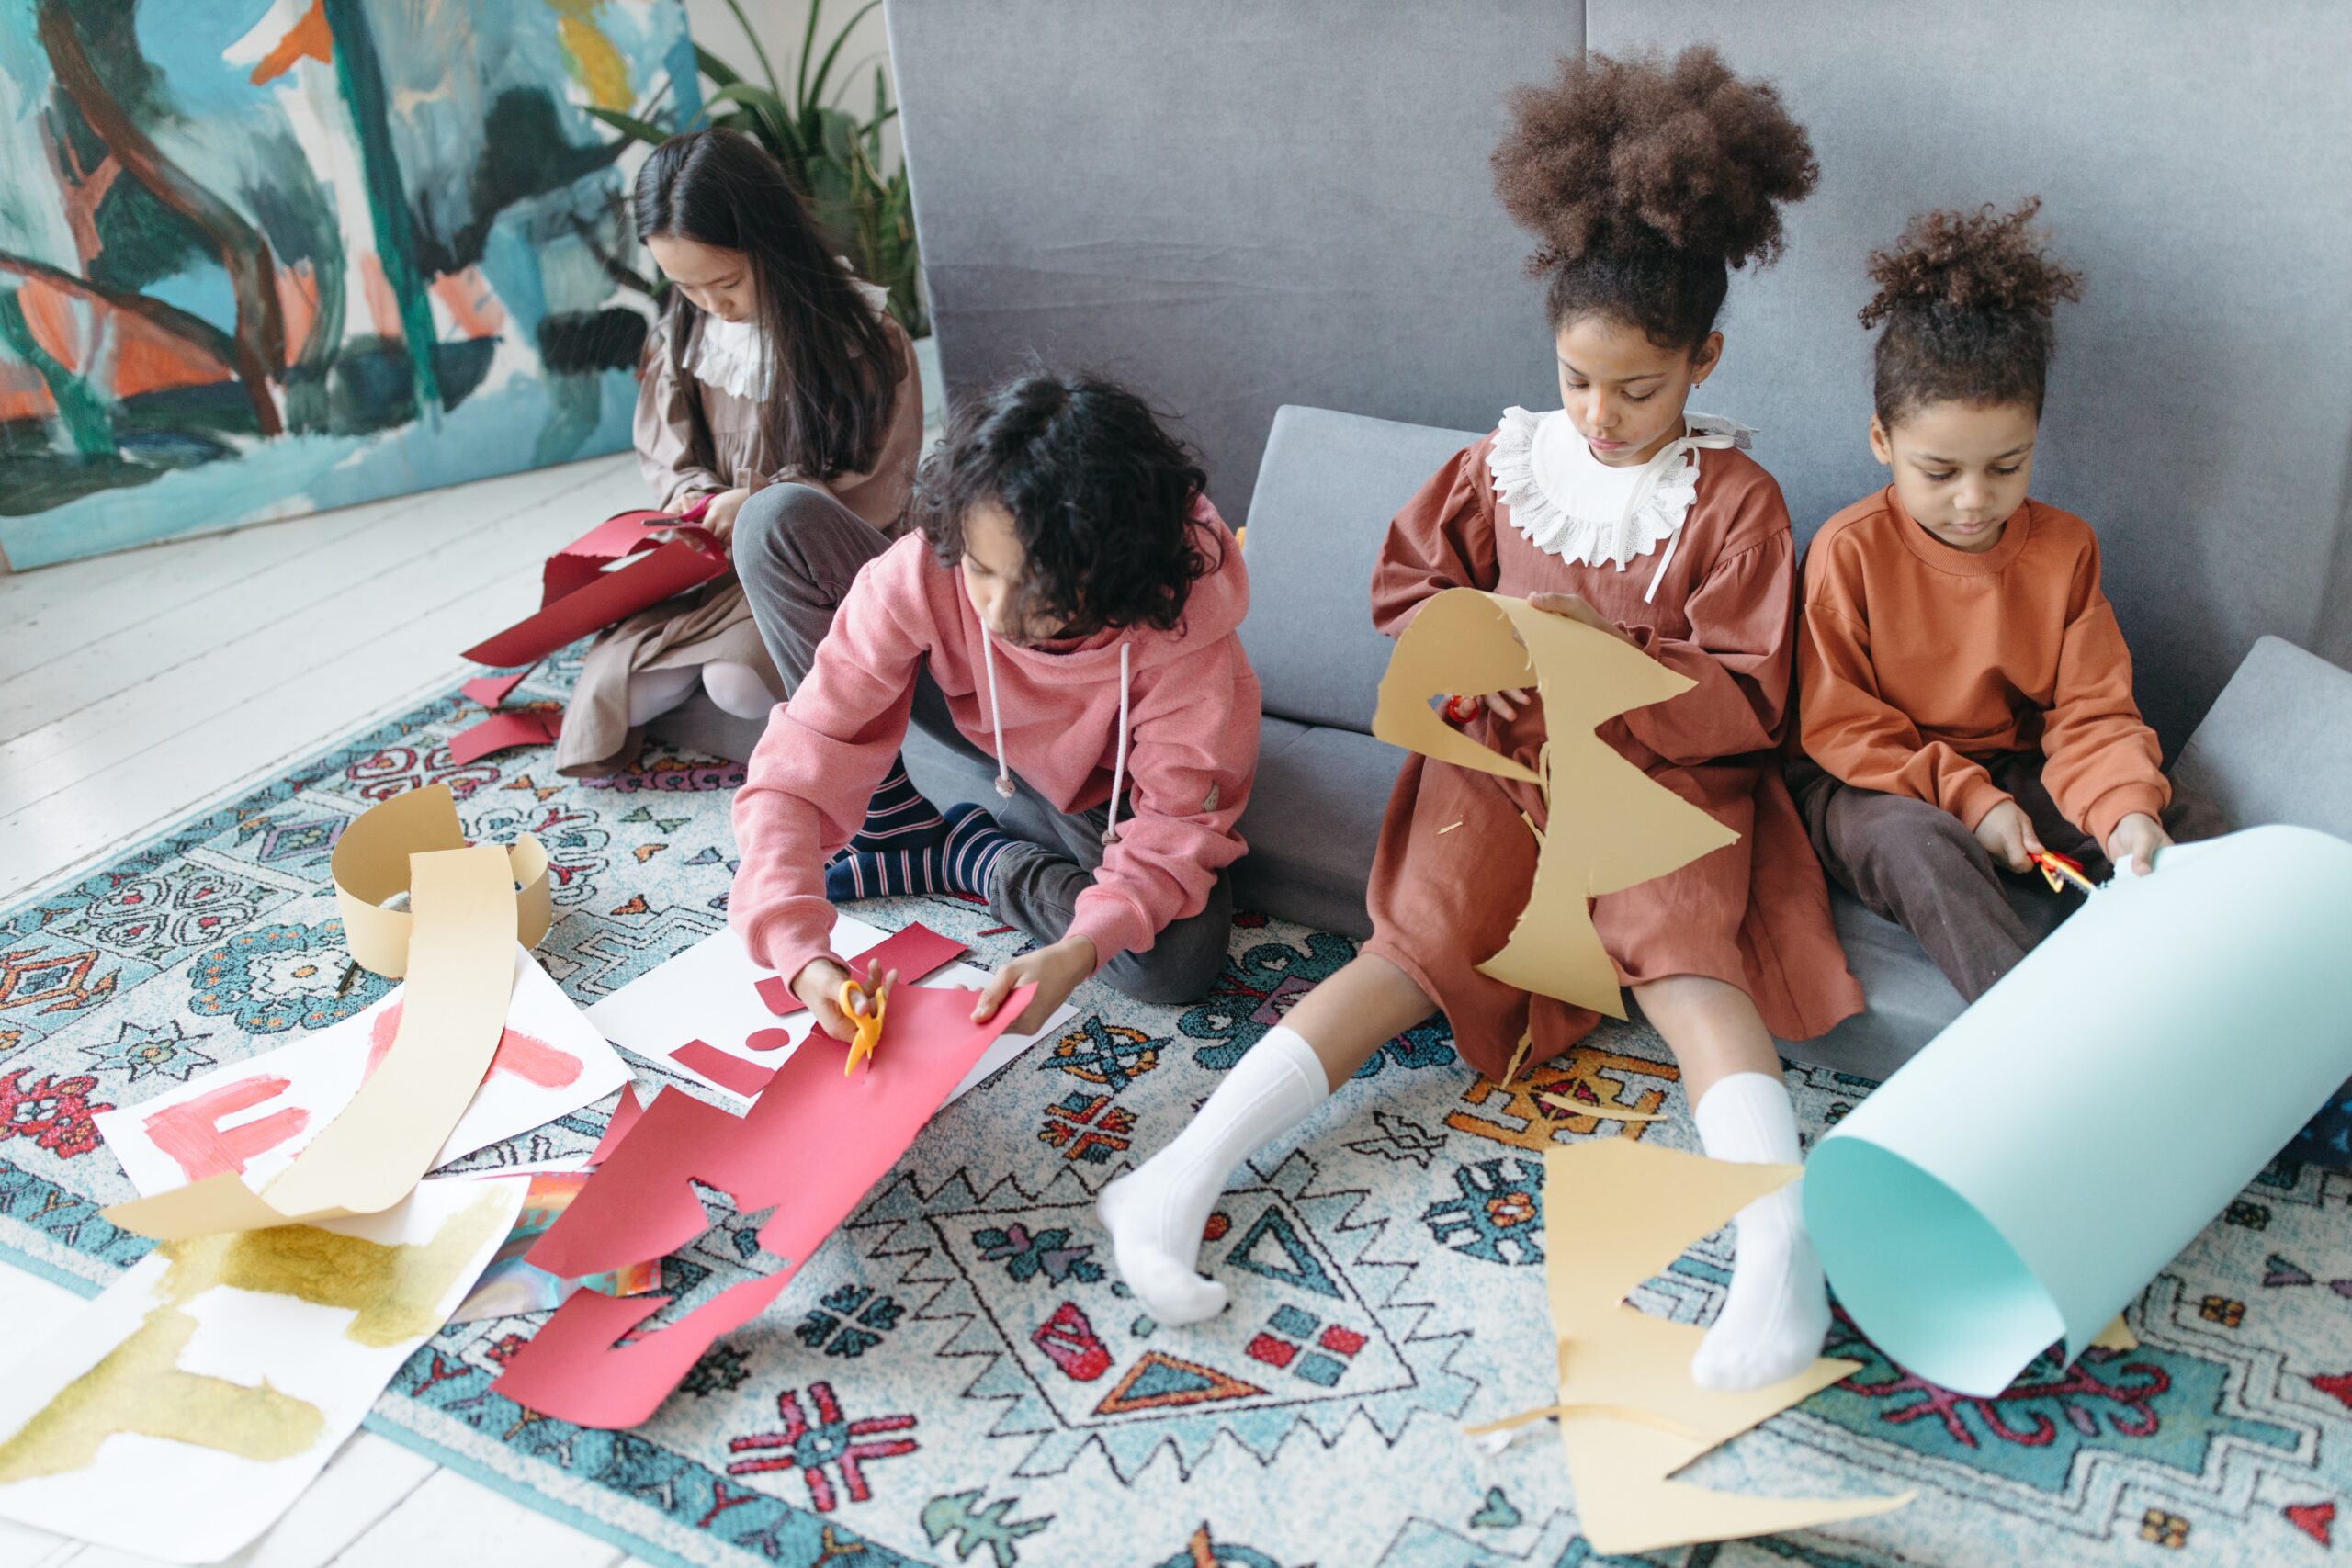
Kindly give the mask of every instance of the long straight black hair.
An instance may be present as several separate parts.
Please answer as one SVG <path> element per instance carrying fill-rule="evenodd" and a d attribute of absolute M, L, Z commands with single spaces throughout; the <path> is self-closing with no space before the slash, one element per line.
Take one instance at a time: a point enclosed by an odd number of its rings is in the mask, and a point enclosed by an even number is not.
<path fill-rule="evenodd" d="M 758 321 L 776 371 L 761 414 L 763 443 L 772 461 L 821 478 L 869 468 L 883 441 L 904 366 L 890 332 L 856 289 L 851 273 L 824 243 L 804 200 L 775 159 L 749 137 L 731 130 L 711 129 L 677 135 L 656 148 L 639 173 L 635 189 L 634 223 L 639 240 L 666 235 L 744 253 L 756 283 Z M 699 310 L 673 288 L 665 311 L 666 346 L 674 371 L 684 376 L 684 355 Z M 711 460 L 709 434 L 697 410 L 695 434 L 699 458 Z"/>

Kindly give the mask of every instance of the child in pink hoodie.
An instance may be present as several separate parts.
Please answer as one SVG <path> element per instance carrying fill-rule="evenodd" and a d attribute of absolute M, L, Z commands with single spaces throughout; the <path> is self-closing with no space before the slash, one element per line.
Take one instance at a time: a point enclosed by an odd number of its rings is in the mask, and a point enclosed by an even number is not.
<path fill-rule="evenodd" d="M 920 532 L 868 554 L 814 650 L 808 676 L 772 717 L 732 809 L 741 859 L 729 911 L 754 959 L 776 970 L 831 1034 L 853 1032 L 833 1000 L 847 972 L 829 943 L 835 897 L 916 889 L 972 893 L 1041 944 L 999 970 L 979 1006 L 984 1019 L 1013 987 L 1035 981 L 1039 991 L 1013 1030 L 1031 1031 L 1094 973 L 1138 999 L 1169 1004 L 1202 996 L 1221 970 L 1231 927 L 1228 867 L 1245 849 L 1235 829 L 1253 783 L 1259 738 L 1260 688 L 1236 635 L 1249 599 L 1239 547 L 1203 493 L 1205 477 L 1133 393 L 1093 379 L 1028 376 L 957 411 L 942 448 L 922 465 L 913 508 Z M 1003 827 L 973 805 L 949 810 L 950 833 L 921 850 L 844 855 L 912 720 L 935 738 L 995 761 Z M 802 540 L 797 553 L 820 560 L 857 541 Z"/>

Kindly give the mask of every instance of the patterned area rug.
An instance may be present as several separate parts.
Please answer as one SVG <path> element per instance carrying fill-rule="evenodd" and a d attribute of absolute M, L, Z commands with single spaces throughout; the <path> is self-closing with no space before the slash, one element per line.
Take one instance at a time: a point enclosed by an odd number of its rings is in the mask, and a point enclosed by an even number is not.
<path fill-rule="evenodd" d="M 1245 919 L 1216 994 L 1190 1010 L 1143 1008 L 1094 986 L 1078 995 L 1081 1023 L 948 1109 L 766 1316 L 713 1349 L 650 1424 L 615 1435 L 535 1417 L 488 1388 L 533 1322 L 504 1319 L 445 1330 L 396 1379 L 370 1423 L 461 1472 L 662 1563 L 1127 1565 L 1147 1568 L 1512 1568 L 1590 1562 L 1555 1446 L 1534 1434 L 1487 1460 L 1457 1428 L 1549 1402 L 1542 1147 L 1604 1131 L 1585 1118 L 1546 1122 L 1540 1092 L 1673 1113 L 1626 1134 L 1692 1144 L 1671 1059 L 1648 1032 L 1612 1027 L 1510 1091 L 1473 1078 L 1435 1023 L 1395 1041 L 1288 1145 L 1272 1150 L 1216 1211 L 1206 1256 L 1235 1295 L 1231 1314 L 1203 1329 L 1156 1326 L 1119 1284 L 1090 1199 L 1129 1159 L 1159 1146 L 1295 996 L 1352 955 L 1348 940 Z M 0 1245 L 14 1260 L 92 1292 L 147 1247 L 96 1215 L 130 1190 L 89 1118 L 350 1014 L 382 992 L 367 976 L 345 992 L 326 863 L 356 812 L 419 783 L 447 782 L 477 839 L 536 831 L 552 851 L 560 915 L 541 958 L 577 1000 L 599 998 L 720 925 L 730 875 L 729 765 L 662 753 L 608 781 L 560 782 L 539 751 L 454 767 L 446 744 L 467 711 L 453 696 L 335 747 L 287 776 L 0 917 Z M 2344 1175 L 2276 1166 L 2158 1280 L 2131 1315 L 2144 1348 L 2035 1369 L 2000 1399 L 1963 1399 L 1905 1377 L 1840 1326 L 1863 1372 L 1702 1463 L 1693 1480 L 1788 1493 L 1919 1489 L 1909 1509 L 1830 1533 L 1661 1554 L 1672 1563 L 2321 1562 L 2352 1475 L 2352 1269 Z M 1639 1304 L 1687 1321 L 1712 1314 L 1729 1255 L 1719 1235 L 1645 1287 Z M 665 1269 L 671 1287 L 702 1294 L 744 1276 L 751 1230 L 731 1217 Z M 938 898 L 865 907 L 881 925 L 918 916 L 1001 961 L 1019 944 L 969 903 Z M 588 1149 L 610 1108 L 601 1106 L 476 1157 L 493 1166 Z M 1871 1086 L 1818 1070 L 1792 1074 L 1809 1133 L 1838 1119 Z"/>

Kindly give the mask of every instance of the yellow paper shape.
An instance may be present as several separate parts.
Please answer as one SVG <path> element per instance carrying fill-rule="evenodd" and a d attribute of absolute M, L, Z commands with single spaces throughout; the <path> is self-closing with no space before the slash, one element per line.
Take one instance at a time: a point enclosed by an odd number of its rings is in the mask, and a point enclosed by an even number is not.
<path fill-rule="evenodd" d="M 1611 1138 L 1550 1149 L 1545 1156 L 1547 1283 L 1558 1348 L 1560 1428 L 1584 1532 L 1597 1552 L 1620 1555 L 1799 1529 L 1887 1512 L 1911 1496 L 1855 1498 L 1762 1498 L 1713 1491 L 1668 1479 L 1699 1457 L 1859 1369 L 1858 1362 L 1821 1358 L 1793 1378 L 1751 1392 L 1702 1390 L 1688 1371 L 1703 1330 L 1645 1316 L 1623 1302 L 1626 1295 L 1755 1199 L 1794 1180 L 1800 1168 L 1723 1163 L 1628 1139 Z"/>
<path fill-rule="evenodd" d="M 2102 1331 L 2090 1341 L 2091 1346 L 2120 1352 L 2129 1352 L 2139 1348 L 2141 1343 L 2124 1317 L 2119 1314 Z"/>
<path fill-rule="evenodd" d="M 445 784 L 413 789 L 367 810 L 345 829 L 333 852 L 330 866 L 348 953 L 363 967 L 390 979 L 405 976 L 413 919 L 412 910 L 384 909 L 384 901 L 409 889 L 413 854 L 467 847 L 451 791 Z M 519 887 L 518 939 L 525 947 L 537 947 L 552 922 L 547 852 L 536 838 L 524 833 L 508 849 L 514 880 Z"/>
<path fill-rule="evenodd" d="M 108 1208 L 105 1216 L 120 1227 L 164 1241 L 380 1212 L 401 1201 L 422 1178 L 483 1079 L 504 1029 L 515 965 L 518 905 L 508 852 L 491 845 L 422 852 L 413 858 L 411 900 L 414 917 L 407 955 L 410 974 L 395 1038 L 380 1066 L 309 1145 L 258 1195 L 230 1171 L 160 1195 Z"/>
<path fill-rule="evenodd" d="M 1591 925 L 1588 899 L 1662 875 L 1736 840 L 1737 835 L 1628 762 L 1593 731 L 1617 714 L 1679 695 L 1694 684 L 1619 637 L 1514 598 L 1455 588 L 1428 600 L 1399 638 L 1380 689 L 1373 727 L 1375 737 L 1439 761 L 1541 786 L 1548 813 L 1529 898 L 1505 947 L 1477 967 L 1490 978 L 1623 1019 L 1625 1015 L 1615 970 Z M 1547 739 L 1542 775 L 1450 727 L 1429 705 L 1433 696 L 1532 685 L 1543 699 Z"/>

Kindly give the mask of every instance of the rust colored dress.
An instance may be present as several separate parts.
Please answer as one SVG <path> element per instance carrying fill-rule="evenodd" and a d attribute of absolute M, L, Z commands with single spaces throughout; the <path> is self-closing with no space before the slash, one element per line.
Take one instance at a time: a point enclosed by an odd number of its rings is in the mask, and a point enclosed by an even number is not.
<path fill-rule="evenodd" d="M 1776 1037 L 1809 1039 L 1860 1009 L 1862 999 L 1831 926 L 1825 880 L 1781 776 L 1777 755 L 1790 716 L 1796 616 L 1794 539 L 1777 482 L 1739 449 L 1701 451 L 1694 494 L 1678 535 L 1625 563 L 1589 565 L 1540 547 L 1513 520 L 1489 464 L 1498 437 L 1492 434 L 1443 466 L 1393 521 L 1371 587 L 1374 626 L 1394 637 L 1431 595 L 1462 585 L 1520 597 L 1544 592 L 1578 593 L 1662 662 L 1697 683 L 1691 691 L 1607 721 L 1598 732 L 1629 761 L 1741 836 L 1669 874 L 1595 899 L 1593 922 L 1625 986 L 1686 974 L 1717 977 L 1747 992 Z M 1532 886 L 1537 848 L 1521 814 L 1543 825 L 1545 807 L 1536 787 L 1412 755 L 1406 760 L 1388 805 L 1367 897 L 1375 932 L 1364 948 L 1397 964 L 1444 1010 L 1463 1057 L 1484 1076 L 1500 1082 L 1526 1036 L 1531 1064 L 1557 1055 L 1595 1027 L 1595 1012 L 1490 980 L 1474 967 L 1504 946 Z M 1506 724 L 1484 709 L 1468 733 L 1532 767 L 1545 735 L 1540 703 Z M 1514 409 L 1499 435 L 1532 417 Z"/>

